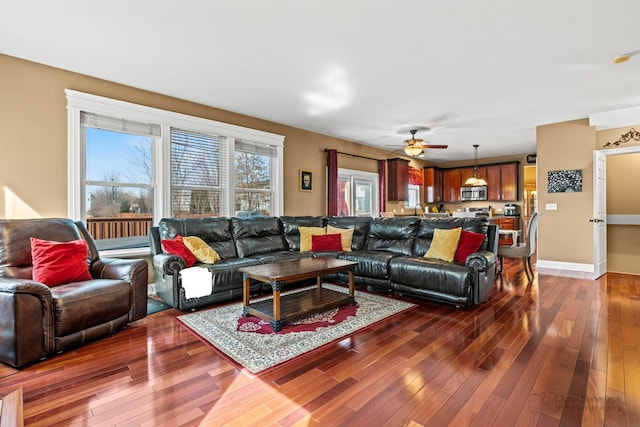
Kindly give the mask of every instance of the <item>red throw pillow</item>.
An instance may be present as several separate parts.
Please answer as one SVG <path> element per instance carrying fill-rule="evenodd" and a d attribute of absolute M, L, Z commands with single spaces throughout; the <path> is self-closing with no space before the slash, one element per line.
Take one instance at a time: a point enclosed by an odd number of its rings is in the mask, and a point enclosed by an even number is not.
<path fill-rule="evenodd" d="M 32 269 L 32 276 L 33 280 L 47 285 L 51 287 L 72 282 L 88 280 L 92 279 L 88 267 L 88 251 L 86 242 L 82 239 L 66 242 L 60 242 L 43 240 L 31 237 L 30 240 L 33 271 Z"/>
<path fill-rule="evenodd" d="M 161 240 L 161 244 L 164 252 L 171 254 L 177 255 L 181 257 L 185 260 L 187 267 L 191 267 L 196 263 L 197 259 L 184 243 L 181 235 L 176 235 L 174 239 L 167 239 Z"/>
<path fill-rule="evenodd" d="M 460 238 L 456 252 L 454 257 L 455 261 L 462 263 L 466 263 L 466 258 L 472 253 L 478 251 L 485 239 L 485 235 L 481 233 L 477 233 L 463 230 L 462 229 Z"/>
<path fill-rule="evenodd" d="M 342 251 L 341 234 L 328 234 L 326 235 L 312 235 L 312 251 L 318 252 L 329 251 Z"/>

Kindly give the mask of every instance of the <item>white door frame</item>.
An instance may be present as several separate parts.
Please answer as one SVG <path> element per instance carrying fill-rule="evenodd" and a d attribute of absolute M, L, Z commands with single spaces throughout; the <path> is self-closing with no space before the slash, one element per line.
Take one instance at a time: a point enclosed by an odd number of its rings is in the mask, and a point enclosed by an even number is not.
<path fill-rule="evenodd" d="M 607 224 L 606 219 L 606 185 L 598 185 L 599 173 L 600 166 L 597 160 L 597 156 L 604 155 L 604 169 L 606 170 L 606 157 L 612 155 L 619 155 L 635 153 L 640 153 L 640 146 L 632 146 L 630 147 L 600 150 L 594 150 L 593 161 L 594 190 L 593 203 L 593 214 L 594 226 L 594 279 L 606 273 L 606 263 L 607 259 L 606 246 L 606 228 Z M 604 211 L 601 207 L 604 206 Z M 606 179 L 606 172 L 604 178 Z"/>

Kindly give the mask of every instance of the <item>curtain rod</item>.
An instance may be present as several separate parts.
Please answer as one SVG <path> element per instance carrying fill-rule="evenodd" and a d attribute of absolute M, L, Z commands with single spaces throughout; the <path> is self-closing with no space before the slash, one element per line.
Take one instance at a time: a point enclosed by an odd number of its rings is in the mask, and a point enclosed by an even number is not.
<path fill-rule="evenodd" d="M 339 154 L 346 155 L 354 157 L 366 159 L 376 161 L 383 160 L 387 160 L 385 159 L 378 159 L 364 156 L 355 154 L 346 153 L 338 151 L 336 151 L 338 155 Z M 324 151 L 327 152 L 331 149 L 325 148 Z"/>

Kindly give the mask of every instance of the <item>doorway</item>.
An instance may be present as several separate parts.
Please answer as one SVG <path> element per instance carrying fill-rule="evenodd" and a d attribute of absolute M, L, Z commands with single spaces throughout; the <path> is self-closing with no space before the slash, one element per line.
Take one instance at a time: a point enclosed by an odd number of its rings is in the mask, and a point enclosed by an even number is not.
<path fill-rule="evenodd" d="M 594 178 L 593 205 L 594 241 L 594 279 L 607 272 L 607 220 L 608 218 L 606 208 L 607 204 L 606 183 L 606 160 L 608 156 L 614 156 L 635 153 L 640 153 L 640 146 L 629 147 L 603 150 L 594 150 L 593 174 Z"/>

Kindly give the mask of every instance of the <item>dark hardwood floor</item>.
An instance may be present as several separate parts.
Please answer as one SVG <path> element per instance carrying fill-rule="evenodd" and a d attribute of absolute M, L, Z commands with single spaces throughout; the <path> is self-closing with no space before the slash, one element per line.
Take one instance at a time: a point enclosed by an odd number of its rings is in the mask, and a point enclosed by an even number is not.
<path fill-rule="evenodd" d="M 36 426 L 188 425 L 287 426 L 334 425 L 393 426 L 493 426 L 535 425 L 546 426 L 639 426 L 640 418 L 640 276 L 609 274 L 596 281 L 579 274 L 551 275 L 540 271 L 529 285 L 519 262 L 505 260 L 505 270 L 488 302 L 467 311 L 418 300 L 421 306 L 255 378 L 239 370 L 185 329 L 173 318 L 180 312 L 171 309 L 148 316 L 123 331 L 73 351 L 61 354 L 19 371 L 0 364 L 0 396 L 16 388 L 23 387 L 25 425 Z"/>

